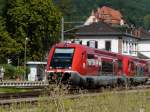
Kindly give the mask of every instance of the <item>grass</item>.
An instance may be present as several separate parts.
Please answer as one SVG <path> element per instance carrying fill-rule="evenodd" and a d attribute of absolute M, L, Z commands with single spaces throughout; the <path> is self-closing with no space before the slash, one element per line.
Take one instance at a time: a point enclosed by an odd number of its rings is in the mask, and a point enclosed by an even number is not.
<path fill-rule="evenodd" d="M 16 93 L 25 92 L 32 91 L 32 89 L 28 88 L 23 88 L 9 87 L 3 87 L 1 88 L 0 89 L 0 94 L 3 93 Z"/>
<path fill-rule="evenodd" d="M 51 93 L 52 97 L 47 98 L 47 100 L 41 100 L 36 104 L 38 105 L 25 104 L 21 104 L 16 106 L 15 104 L 12 106 L 5 108 L 7 107 L 2 107 L 0 108 L 0 112 L 43 112 L 150 112 L 150 90 L 144 90 L 142 91 L 132 92 L 128 93 L 127 91 L 121 93 L 111 92 L 107 92 L 107 91 L 97 96 L 88 97 L 84 97 L 84 95 L 81 95 L 81 97 L 77 99 L 68 99 L 64 98 L 64 92 L 55 92 Z M 42 98 L 43 97 L 39 98 L 42 99 Z"/>

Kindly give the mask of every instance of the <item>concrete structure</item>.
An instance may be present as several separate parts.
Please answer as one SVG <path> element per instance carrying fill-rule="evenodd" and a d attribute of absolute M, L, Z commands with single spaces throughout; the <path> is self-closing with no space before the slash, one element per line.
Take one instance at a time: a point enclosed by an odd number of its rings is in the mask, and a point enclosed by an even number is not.
<path fill-rule="evenodd" d="M 28 68 L 29 66 L 30 72 L 28 75 L 28 80 L 30 81 L 34 81 L 45 80 L 45 69 L 47 62 L 40 62 L 31 61 L 27 62 L 27 64 Z"/>

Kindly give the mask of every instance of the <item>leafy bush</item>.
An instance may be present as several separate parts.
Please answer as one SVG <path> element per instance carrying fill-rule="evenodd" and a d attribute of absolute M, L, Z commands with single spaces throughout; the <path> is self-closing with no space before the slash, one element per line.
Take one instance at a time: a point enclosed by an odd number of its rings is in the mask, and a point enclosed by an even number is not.
<path fill-rule="evenodd" d="M 20 67 L 16 67 L 15 72 L 15 74 L 14 74 L 16 78 L 20 78 L 24 75 L 25 71 L 24 67 L 20 66 L 22 67 L 18 66 Z"/>
<path fill-rule="evenodd" d="M 7 65 L 3 65 L 4 69 L 5 69 L 4 74 L 4 79 L 15 79 L 19 77 L 20 78 L 24 75 L 25 71 L 24 67 L 23 66 L 19 66 L 17 67 L 10 64 L 5 64 Z"/>

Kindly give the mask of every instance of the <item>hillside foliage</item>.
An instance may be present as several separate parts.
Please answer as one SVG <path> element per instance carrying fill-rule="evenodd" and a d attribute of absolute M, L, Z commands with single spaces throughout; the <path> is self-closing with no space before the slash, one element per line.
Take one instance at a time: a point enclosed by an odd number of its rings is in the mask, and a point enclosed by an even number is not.
<path fill-rule="evenodd" d="M 83 20 L 85 21 L 87 17 L 91 14 L 91 11 L 98 8 L 99 7 L 104 6 L 108 6 L 113 8 L 117 10 L 120 10 L 124 17 L 128 23 L 134 25 L 136 27 L 144 27 L 148 29 L 150 29 L 147 24 L 149 24 L 148 20 L 146 19 L 147 17 L 150 13 L 150 7 L 149 9 L 150 4 L 150 0 L 85 0 L 62 0 L 60 4 L 60 2 L 57 2 L 61 0 L 54 0 L 55 2 L 65 14 L 67 9 L 69 10 L 66 12 L 71 14 L 71 16 L 67 14 L 65 16 L 66 19 L 69 20 L 67 19 L 84 21 Z M 70 5 L 67 5 L 67 3 L 64 7 L 63 1 L 68 3 L 70 3 Z M 72 8 L 69 7 L 72 5 Z M 68 1 L 70 1 L 70 2 L 66 2 Z"/>

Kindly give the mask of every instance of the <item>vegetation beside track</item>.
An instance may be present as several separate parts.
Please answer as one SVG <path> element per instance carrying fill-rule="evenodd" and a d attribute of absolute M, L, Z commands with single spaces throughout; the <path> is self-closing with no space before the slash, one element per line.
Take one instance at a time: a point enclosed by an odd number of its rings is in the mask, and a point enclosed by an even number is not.
<path fill-rule="evenodd" d="M 45 100 L 42 99 L 42 97 L 38 99 L 41 99 L 34 105 L 29 104 L 22 103 L 24 104 L 15 105 L 15 104 L 9 107 L 10 108 L 1 107 L 0 112 L 5 112 L 9 111 L 14 112 L 149 112 L 150 110 L 150 90 L 142 90 L 144 91 L 139 90 L 131 92 L 127 91 L 119 92 L 106 91 L 95 96 L 85 96 L 82 93 L 80 98 L 73 98 L 69 99 L 65 97 L 65 92 L 63 91 L 58 90 L 52 92 L 50 97 Z"/>
<path fill-rule="evenodd" d="M 23 88 L 9 87 L 1 87 L 0 90 L 0 94 L 7 93 L 17 93 L 28 92 L 34 90 L 31 88 Z"/>

